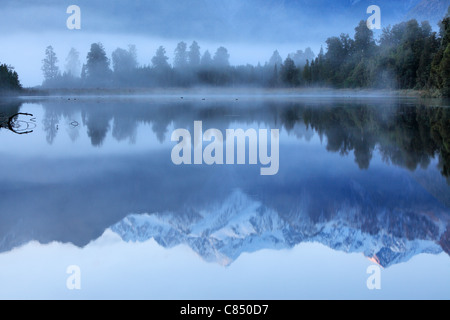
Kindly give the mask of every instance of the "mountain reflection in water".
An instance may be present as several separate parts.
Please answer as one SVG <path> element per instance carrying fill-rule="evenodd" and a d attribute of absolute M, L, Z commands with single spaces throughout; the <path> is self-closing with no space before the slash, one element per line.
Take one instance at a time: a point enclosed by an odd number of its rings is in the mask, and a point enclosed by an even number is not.
<path fill-rule="evenodd" d="M 450 108 L 410 100 L 332 99 L 211 99 L 204 101 L 194 96 L 178 102 L 173 98 L 150 99 L 112 98 L 49 99 L 38 101 L 0 103 L 0 138 L 12 142 L 1 153 L 1 190 L 0 208 L 13 208 L 14 216 L 8 209 L 0 212 L 0 251 L 5 252 L 34 240 L 44 243 L 55 241 L 72 243 L 82 247 L 101 236 L 109 228 L 127 241 L 145 241 L 153 238 L 164 248 L 186 243 L 205 260 L 229 265 L 244 252 L 253 252 L 263 249 L 285 249 L 304 242 L 319 242 L 335 250 L 362 253 L 385 268 L 407 260 L 420 253 L 450 253 Z M 196 119 L 203 121 L 204 127 L 222 130 L 238 125 L 243 128 L 264 127 L 281 129 L 279 174 L 273 177 L 260 177 L 252 166 L 207 166 L 177 167 L 170 162 L 171 128 L 186 128 L 191 130 Z M 37 129 L 20 139 L 39 136 L 32 158 L 13 152 L 18 146 L 11 136 L 5 136 L 11 116 L 29 112 L 27 108 L 38 109 Z M 68 135 L 76 156 L 49 156 L 38 151 L 40 147 L 62 148 L 56 141 L 63 135 Z M 151 139 L 141 134 L 141 127 L 150 128 L 160 148 L 137 152 L 133 150 Z M 128 149 L 124 154 L 105 153 L 105 146 L 113 141 Z M 89 145 L 81 138 L 87 136 Z"/>

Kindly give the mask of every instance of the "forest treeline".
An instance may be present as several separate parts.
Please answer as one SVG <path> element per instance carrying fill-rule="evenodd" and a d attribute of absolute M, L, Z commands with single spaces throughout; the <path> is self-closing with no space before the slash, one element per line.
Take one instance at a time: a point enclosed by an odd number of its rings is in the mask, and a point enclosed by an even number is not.
<path fill-rule="evenodd" d="M 71 89 L 76 88 L 151 88 L 155 87 L 236 86 L 271 88 L 314 87 L 390 89 L 406 89 L 425 90 L 434 96 L 443 96 L 450 97 L 450 7 L 447 14 L 439 25 L 439 32 L 434 32 L 428 22 L 418 23 L 415 19 L 385 28 L 379 38 L 375 40 L 373 31 L 367 28 L 365 21 L 361 21 L 356 28 L 353 38 L 346 34 L 326 39 L 326 50 L 321 49 L 317 56 L 309 48 L 292 53 L 283 59 L 276 50 L 265 64 L 234 66 L 230 64 L 230 55 L 226 47 L 221 47 L 212 55 L 208 50 L 202 53 L 199 44 L 195 41 L 189 46 L 184 41 L 177 44 L 171 65 L 165 48 L 161 46 L 149 61 L 150 65 L 138 65 L 137 48 L 131 44 L 127 49 L 117 48 L 109 58 L 101 42 L 92 44 L 84 64 L 81 63 L 79 52 L 73 48 L 69 52 L 62 72 L 59 66 L 59 60 L 52 46 L 47 46 L 41 68 L 44 76 L 43 88 Z M 17 74 L 12 67 L 2 64 L 0 68 L 0 91 L 18 90 L 22 87 Z"/>
<path fill-rule="evenodd" d="M 312 87 L 402 89 L 427 90 L 435 95 L 450 96 L 450 10 L 439 25 L 439 32 L 434 32 L 428 22 L 419 23 L 414 19 L 384 29 L 379 39 L 375 40 L 373 31 L 368 29 L 365 21 L 361 21 L 357 27 L 353 38 L 346 34 L 326 39 L 326 50 L 321 49 L 317 57 L 310 48 L 291 54 L 283 60 L 277 50 L 265 64 L 232 66 L 229 61 L 230 55 L 226 48 L 221 47 L 212 55 L 208 50 L 202 54 L 198 43 L 194 41 L 189 47 L 185 42 L 180 42 L 174 52 L 173 64 L 169 64 L 169 58 L 164 47 L 159 47 L 149 65 L 141 66 L 137 62 L 137 48 L 131 45 L 128 49 L 119 48 L 114 51 L 110 59 L 101 43 L 92 44 L 85 63 L 81 64 L 77 49 L 72 49 L 67 56 L 64 73 L 60 72 L 56 55 L 51 45 L 46 50 L 42 68 L 45 77 L 44 88 L 126 88 L 210 86 L 250 86 L 267 88 L 286 87 Z"/>
<path fill-rule="evenodd" d="M 9 66 L 5 64 L 0 64 L 0 95 L 3 93 L 8 93 L 12 91 L 16 91 L 22 89 L 22 86 L 19 80 L 19 77 L 17 73 L 12 66 Z"/>

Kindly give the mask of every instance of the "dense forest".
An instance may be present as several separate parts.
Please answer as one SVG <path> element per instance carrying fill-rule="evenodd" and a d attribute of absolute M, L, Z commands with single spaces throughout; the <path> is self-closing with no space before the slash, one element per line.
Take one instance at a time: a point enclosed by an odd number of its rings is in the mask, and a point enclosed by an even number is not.
<path fill-rule="evenodd" d="M 276 50 L 266 64 L 233 66 L 229 62 L 230 54 L 226 48 L 221 47 L 212 55 L 208 50 L 202 54 L 198 43 L 194 41 L 189 47 L 185 42 L 180 42 L 174 52 L 173 64 L 169 64 L 169 58 L 164 47 L 159 47 L 150 65 L 140 66 L 137 61 L 137 48 L 131 44 L 127 49 L 117 48 L 109 59 L 101 42 L 92 44 L 85 63 L 81 65 L 79 53 L 75 48 L 71 50 L 66 59 L 64 73 L 60 71 L 56 54 L 50 45 L 46 50 L 42 68 L 45 77 L 44 88 L 137 88 L 160 87 L 190 87 L 199 85 L 214 86 L 239 86 L 272 88 L 281 87 L 320 87 L 351 88 L 402 89 L 426 90 L 436 96 L 450 96 L 450 10 L 439 25 L 440 31 L 435 33 L 428 22 L 419 23 L 414 19 L 384 29 L 379 39 L 374 39 L 374 34 L 363 21 L 356 27 L 354 37 L 344 34 L 326 39 L 326 50 L 322 49 L 317 56 L 308 48 L 289 55 L 284 61 Z"/>
<path fill-rule="evenodd" d="M 131 44 L 127 49 L 119 48 L 113 51 L 110 59 L 101 43 L 92 44 L 85 63 L 81 64 L 79 52 L 72 47 L 65 61 L 64 71 L 60 70 L 58 58 L 52 46 L 46 48 L 45 57 L 42 61 L 42 69 L 44 77 L 43 88 L 57 88 L 61 89 L 84 88 L 147 88 L 158 87 L 237 86 L 271 88 L 318 87 L 349 88 L 402 89 L 424 90 L 434 96 L 443 96 L 450 97 L 450 7 L 447 14 L 439 25 L 439 32 L 434 32 L 428 22 L 418 23 L 415 19 L 385 28 L 379 38 L 375 40 L 373 31 L 367 28 L 365 20 L 356 27 L 353 38 L 346 34 L 326 39 L 326 48 L 315 55 L 310 48 L 292 53 L 284 60 L 276 50 L 265 64 L 232 66 L 230 62 L 230 54 L 226 48 L 220 47 L 213 55 L 208 51 L 201 53 L 199 44 L 194 41 L 189 47 L 184 41 L 177 44 L 171 65 L 165 48 L 161 46 L 150 60 L 151 64 L 140 66 L 137 61 L 137 48 Z M 0 93 L 8 91 L 21 89 L 19 77 L 12 67 L 2 64 L 0 68 Z"/>
<path fill-rule="evenodd" d="M 14 68 L 5 64 L 0 64 L 0 95 L 4 93 L 19 90 L 23 87 L 22 86 L 19 80 L 19 77 L 16 71 L 14 71 Z"/>

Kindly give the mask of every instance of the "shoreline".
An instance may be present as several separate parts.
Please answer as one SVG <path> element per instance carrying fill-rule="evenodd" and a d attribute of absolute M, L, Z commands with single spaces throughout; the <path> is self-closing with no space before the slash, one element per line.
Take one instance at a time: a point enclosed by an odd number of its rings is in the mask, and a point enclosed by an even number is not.
<path fill-rule="evenodd" d="M 302 88 L 269 88 L 247 87 L 193 87 L 191 88 L 131 88 L 127 89 L 109 88 L 58 89 L 25 88 L 18 92 L 11 92 L 0 94 L 0 102 L 4 102 L 10 100 L 29 100 L 58 99 L 70 101 L 105 98 L 148 99 L 171 99 L 175 98 L 180 101 L 195 100 L 231 100 L 235 101 L 252 100 L 277 100 L 320 99 L 322 100 L 333 99 L 343 100 L 348 99 L 367 99 L 374 100 L 399 99 L 419 101 L 431 101 L 450 106 L 450 99 L 432 94 L 432 92 L 421 90 L 401 90 L 379 89 L 337 89 L 320 87 Z"/>
<path fill-rule="evenodd" d="M 94 88 L 72 89 L 41 89 L 27 88 L 13 95 L 0 95 L 0 98 L 27 97 L 68 97 L 75 96 L 79 97 L 98 96 L 183 96 L 187 97 L 200 95 L 211 96 L 225 96 L 232 95 L 262 97 L 278 96 L 297 97 L 355 97 L 368 98 L 372 97 L 387 98 L 435 98 L 431 96 L 427 96 L 426 91 L 420 90 L 399 90 L 377 89 L 344 89 L 322 88 L 267 88 L 245 87 L 194 87 L 190 88 L 132 88 L 128 89 L 112 88 Z"/>

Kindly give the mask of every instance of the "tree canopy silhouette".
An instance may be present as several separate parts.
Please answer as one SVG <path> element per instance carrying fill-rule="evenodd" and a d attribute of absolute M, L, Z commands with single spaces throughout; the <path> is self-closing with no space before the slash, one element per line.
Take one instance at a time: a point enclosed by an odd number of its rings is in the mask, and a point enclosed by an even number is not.
<path fill-rule="evenodd" d="M 118 48 L 112 54 L 112 71 L 104 46 L 99 43 L 92 44 L 77 84 L 67 75 L 76 73 L 76 51 L 69 53 L 70 61 L 66 66 L 66 74 L 60 75 L 55 52 L 51 46 L 47 47 L 43 67 L 45 80 L 44 85 L 75 87 L 180 87 L 186 87 L 199 85 L 216 86 L 231 86 L 240 85 L 262 87 L 310 87 L 401 89 L 425 90 L 435 96 L 450 96 L 450 18 L 448 14 L 440 23 L 440 33 L 434 32 L 428 22 L 419 23 L 415 20 L 406 21 L 384 29 L 379 39 L 375 40 L 373 31 L 368 28 L 365 21 L 361 21 L 355 29 L 353 39 L 348 33 L 326 39 L 326 51 L 322 48 L 317 56 L 308 48 L 294 52 L 284 59 L 276 49 L 266 63 L 255 66 L 249 64 L 234 66 L 230 64 L 230 54 L 227 48 L 219 47 L 213 55 L 207 50 L 201 53 L 199 44 L 195 41 L 188 47 L 187 43 L 181 41 L 175 49 L 171 66 L 165 47 L 160 46 L 151 60 L 151 64 L 140 66 L 138 62 L 136 46 L 130 46 L 128 50 Z"/>
<path fill-rule="evenodd" d="M 5 64 L 0 64 L 0 95 L 2 92 L 11 91 L 17 91 L 23 88 L 19 80 L 19 77 L 16 71 L 14 71 L 14 68 Z"/>

